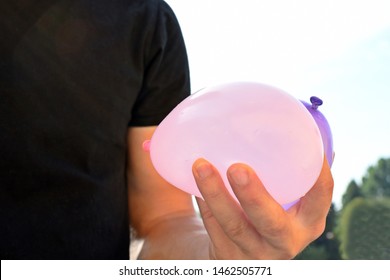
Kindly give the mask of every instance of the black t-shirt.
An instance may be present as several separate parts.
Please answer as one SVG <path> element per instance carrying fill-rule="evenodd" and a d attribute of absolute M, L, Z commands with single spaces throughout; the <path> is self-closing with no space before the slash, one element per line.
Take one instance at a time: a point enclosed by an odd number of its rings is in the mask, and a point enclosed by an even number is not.
<path fill-rule="evenodd" d="M 136 126 L 156 125 L 190 92 L 187 57 L 181 32 L 174 14 L 164 1 L 155 0 L 2 0 L 0 6 L 0 231 L 0 259 L 129 259 L 129 229 L 125 172 L 126 166 L 126 133 L 129 125 Z"/>

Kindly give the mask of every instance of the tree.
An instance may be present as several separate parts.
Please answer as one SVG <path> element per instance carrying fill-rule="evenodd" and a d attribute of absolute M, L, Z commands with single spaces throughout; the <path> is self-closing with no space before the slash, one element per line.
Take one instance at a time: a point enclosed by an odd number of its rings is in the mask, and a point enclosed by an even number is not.
<path fill-rule="evenodd" d="M 384 259 L 390 259 L 390 199 L 365 198 L 361 197 L 353 200 L 343 210 L 341 218 L 340 237 L 341 244 L 340 248 L 341 254 L 344 259 L 363 259 L 367 260 Z"/>
<path fill-rule="evenodd" d="M 337 226 L 335 230 L 336 236 L 340 243 L 340 252 L 342 258 L 351 259 L 390 259 L 390 159 L 385 159 L 381 158 L 375 165 L 369 167 L 360 185 L 354 181 L 350 182 L 342 198 L 342 208 L 339 215 Z"/>
<path fill-rule="evenodd" d="M 386 159 L 381 158 L 376 165 L 369 167 L 367 174 L 363 177 L 361 189 L 364 196 L 367 197 L 390 197 L 390 158 Z"/>
<path fill-rule="evenodd" d="M 352 180 L 349 184 L 345 192 L 342 197 L 342 206 L 343 208 L 350 202 L 355 198 L 363 196 L 362 195 L 361 187 L 357 184 L 355 180 Z"/>

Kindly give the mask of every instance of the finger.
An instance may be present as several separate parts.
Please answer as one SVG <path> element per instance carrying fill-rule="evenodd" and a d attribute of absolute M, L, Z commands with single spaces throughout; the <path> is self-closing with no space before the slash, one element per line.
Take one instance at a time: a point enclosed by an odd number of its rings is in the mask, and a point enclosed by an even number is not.
<path fill-rule="evenodd" d="M 333 188 L 334 184 L 333 179 L 327 160 L 324 158 L 322 170 L 319 177 L 317 181 L 308 193 L 301 199 L 298 212 L 298 216 L 302 222 L 307 225 L 313 225 L 318 224 L 319 221 L 324 221 L 327 215 L 331 205 L 332 200 Z"/>
<path fill-rule="evenodd" d="M 193 173 L 197 184 L 207 206 L 213 217 L 225 234 L 241 248 L 245 251 L 250 252 L 253 248 L 253 240 L 257 240 L 259 237 L 256 231 L 248 222 L 246 217 L 238 203 L 234 200 L 226 188 L 222 179 L 217 170 L 209 163 L 203 159 L 198 159 L 193 166 Z M 219 236 L 220 232 L 215 229 L 215 234 Z"/>
<path fill-rule="evenodd" d="M 260 234 L 264 238 L 269 242 L 276 246 L 280 245 L 281 240 L 288 240 L 287 237 L 290 233 L 289 217 L 283 209 L 273 198 L 268 192 L 254 171 L 250 167 L 243 164 L 233 164 L 228 170 L 228 178 L 234 192 L 246 214 L 253 225 Z"/>
<path fill-rule="evenodd" d="M 225 235 L 222 229 L 219 225 L 217 221 L 214 217 L 206 202 L 201 198 L 196 197 L 196 201 L 198 205 L 203 222 L 208 233 L 210 237 L 214 244 L 218 244 L 220 240 L 223 244 L 224 239 L 223 241 Z"/>
<path fill-rule="evenodd" d="M 205 228 L 213 244 L 216 249 L 212 253 L 215 257 L 215 251 L 222 250 L 228 246 L 231 242 L 224 232 L 208 207 L 206 202 L 201 198 L 196 197 L 196 199 Z"/>

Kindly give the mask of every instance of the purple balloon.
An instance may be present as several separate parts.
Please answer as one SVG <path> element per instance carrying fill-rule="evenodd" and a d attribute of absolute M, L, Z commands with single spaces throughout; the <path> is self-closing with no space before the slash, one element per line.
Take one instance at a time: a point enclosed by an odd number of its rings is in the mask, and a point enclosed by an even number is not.
<path fill-rule="evenodd" d="M 323 101 L 319 98 L 313 95 L 310 99 L 311 104 L 301 100 L 303 104 L 311 114 L 315 121 L 320 131 L 323 143 L 324 149 L 325 154 L 329 164 L 329 166 L 332 166 L 334 154 L 333 147 L 333 139 L 331 130 L 328 122 L 324 115 L 317 108 L 322 105 Z"/>

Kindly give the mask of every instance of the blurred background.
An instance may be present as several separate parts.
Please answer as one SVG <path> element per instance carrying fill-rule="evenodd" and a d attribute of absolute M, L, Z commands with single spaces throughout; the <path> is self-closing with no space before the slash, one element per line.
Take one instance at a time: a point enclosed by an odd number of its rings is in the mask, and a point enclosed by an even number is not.
<path fill-rule="evenodd" d="M 333 133 L 336 156 L 332 168 L 335 184 L 333 203 L 325 233 L 301 254 L 297 259 L 390 259 L 390 18 L 388 14 L 390 2 L 386 0 L 369 0 L 365 1 L 337 0 L 320 1 L 298 0 L 294 1 L 282 0 L 243 0 L 239 1 L 219 0 L 165 0 L 175 12 L 181 26 L 188 50 L 191 74 L 192 92 L 211 85 L 235 81 L 256 81 L 279 87 L 299 99 L 308 101 L 311 95 L 319 96 L 325 103 L 319 108 L 329 121 Z"/>

